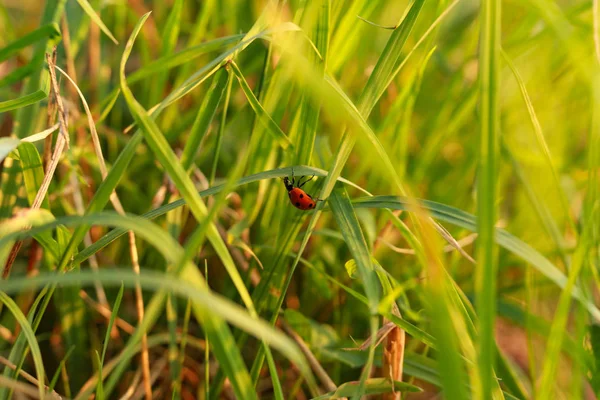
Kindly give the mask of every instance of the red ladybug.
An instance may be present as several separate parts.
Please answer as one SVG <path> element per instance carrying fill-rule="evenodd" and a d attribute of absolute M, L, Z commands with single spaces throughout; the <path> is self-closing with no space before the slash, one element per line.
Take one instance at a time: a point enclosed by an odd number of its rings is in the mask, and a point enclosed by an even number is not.
<path fill-rule="evenodd" d="M 303 186 L 314 178 L 314 175 L 310 178 L 302 182 L 303 176 L 300 177 L 297 182 L 297 186 L 295 187 L 296 182 L 292 171 L 292 175 L 291 180 L 287 177 L 283 177 L 284 184 L 288 193 L 289 198 L 292 204 L 297 208 L 301 210 L 307 210 L 314 209 L 316 205 L 316 201 L 320 201 L 320 199 L 313 199 L 309 194 L 302 190 L 302 186 Z"/>

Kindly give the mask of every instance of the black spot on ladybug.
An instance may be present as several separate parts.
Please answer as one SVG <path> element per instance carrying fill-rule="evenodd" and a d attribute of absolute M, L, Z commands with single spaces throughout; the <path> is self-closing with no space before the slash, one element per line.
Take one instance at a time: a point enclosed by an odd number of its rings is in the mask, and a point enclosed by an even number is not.
<path fill-rule="evenodd" d="M 314 204 L 309 204 L 309 208 L 310 208 L 314 207 Z"/>
<path fill-rule="evenodd" d="M 298 202 L 295 203 L 296 206 L 300 206 L 300 203 Z"/>
<path fill-rule="evenodd" d="M 302 195 L 301 193 L 299 197 L 302 199 L 304 197 L 303 193 Z"/>

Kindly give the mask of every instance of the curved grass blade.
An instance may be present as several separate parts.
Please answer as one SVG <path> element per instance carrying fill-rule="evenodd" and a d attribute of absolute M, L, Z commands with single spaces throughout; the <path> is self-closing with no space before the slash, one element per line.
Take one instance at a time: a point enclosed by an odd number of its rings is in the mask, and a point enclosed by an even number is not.
<path fill-rule="evenodd" d="M 44 389 L 45 376 L 44 367 L 40 349 L 34 332 L 27 319 L 21 311 L 16 303 L 9 297 L 7 293 L 0 291 L 0 300 L 8 309 L 19 323 L 23 333 L 29 345 L 32 355 L 37 375 L 38 386 L 38 390 L 40 398 L 44 398 L 45 388 Z"/>

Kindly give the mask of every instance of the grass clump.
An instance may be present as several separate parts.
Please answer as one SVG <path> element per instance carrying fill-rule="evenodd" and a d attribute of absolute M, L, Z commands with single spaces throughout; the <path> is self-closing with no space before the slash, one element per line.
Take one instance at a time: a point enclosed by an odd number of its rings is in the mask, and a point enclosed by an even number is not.
<path fill-rule="evenodd" d="M 558 6 L 552 2 L 448 1 L 264 1 L 242 0 L 116 2 L 47 0 L 0 3 L 0 112 L 0 364 L 0 397 L 251 399 L 358 398 L 377 395 L 386 400 L 441 395 L 447 398 L 586 398 L 599 393 L 598 322 L 599 179 L 600 17 L 596 0 Z M 316 176 L 301 189 L 317 200 L 315 210 L 303 211 L 291 205 L 282 177 Z"/>

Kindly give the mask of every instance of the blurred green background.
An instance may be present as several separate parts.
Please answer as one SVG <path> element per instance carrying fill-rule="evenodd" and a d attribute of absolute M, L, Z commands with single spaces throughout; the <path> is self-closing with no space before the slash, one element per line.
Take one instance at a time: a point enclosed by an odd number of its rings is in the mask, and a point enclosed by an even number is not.
<path fill-rule="evenodd" d="M 597 372 L 599 256 L 598 174 L 599 160 L 600 42 L 598 1 L 556 1 L 222 0 L 190 1 L 0 0 L 0 259 L 4 268 L 0 314 L 1 398 L 57 393 L 68 398 L 351 398 L 371 395 L 386 399 L 467 398 L 594 399 L 600 388 Z M 280 177 L 317 176 L 302 189 L 319 200 L 315 212 L 293 208 Z M 56 48 L 58 107 L 46 58 Z"/>

